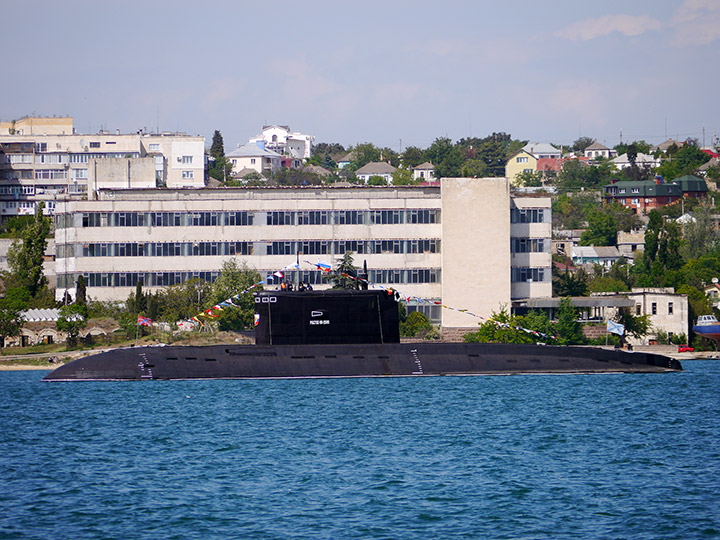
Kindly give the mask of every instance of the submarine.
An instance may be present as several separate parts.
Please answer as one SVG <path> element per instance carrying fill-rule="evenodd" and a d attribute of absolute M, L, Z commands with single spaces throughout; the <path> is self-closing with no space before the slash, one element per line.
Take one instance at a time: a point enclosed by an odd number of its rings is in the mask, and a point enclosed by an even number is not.
<path fill-rule="evenodd" d="M 120 348 L 81 358 L 59 367 L 45 376 L 44 381 L 94 381 L 218 379 L 260 379 L 303 378 L 477 375 L 614 373 L 657 373 L 683 371 L 680 361 L 658 354 L 586 347 L 520 344 L 424 342 L 400 342 L 398 306 L 396 297 L 384 290 L 326 290 L 322 291 L 261 291 L 254 293 L 255 311 L 255 345 L 151 346 Z"/>

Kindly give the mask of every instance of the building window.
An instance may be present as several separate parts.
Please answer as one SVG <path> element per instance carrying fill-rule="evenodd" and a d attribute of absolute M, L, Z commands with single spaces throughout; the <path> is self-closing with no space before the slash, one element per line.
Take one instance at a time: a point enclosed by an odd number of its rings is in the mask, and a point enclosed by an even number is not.
<path fill-rule="evenodd" d="M 639 188 L 632 188 L 631 191 L 631 193 L 635 194 L 639 194 Z"/>
<path fill-rule="evenodd" d="M 251 164 L 255 164 L 256 162 L 255 158 L 251 158 L 250 162 Z"/>
<path fill-rule="evenodd" d="M 184 155 L 183 157 L 182 155 L 182 164 L 192 164 L 193 160 L 193 156 Z"/>
<path fill-rule="evenodd" d="M 90 142 L 89 145 L 90 148 L 100 148 L 100 142 Z"/>
<path fill-rule="evenodd" d="M 651 305 L 651 313 L 652 315 L 656 315 L 657 313 L 657 303 L 655 302 L 654 301 Z"/>
<path fill-rule="evenodd" d="M 194 177 L 194 171 L 190 170 L 186 170 L 182 171 L 182 178 L 185 179 L 193 179 Z"/>
<path fill-rule="evenodd" d="M 636 316 L 640 316 L 642 311 L 642 307 L 641 304 L 636 304 L 635 308 L 636 314 Z"/>
<path fill-rule="evenodd" d="M 517 163 L 527 163 L 528 161 L 528 157 L 517 157 L 516 160 Z"/>
<path fill-rule="evenodd" d="M 160 149 L 160 144 L 158 143 L 153 143 L 149 144 L 149 150 L 152 151 L 159 151 Z"/>
<path fill-rule="evenodd" d="M 673 302 L 669 302 L 668 305 L 668 314 L 671 315 L 673 314 L 674 309 Z"/>

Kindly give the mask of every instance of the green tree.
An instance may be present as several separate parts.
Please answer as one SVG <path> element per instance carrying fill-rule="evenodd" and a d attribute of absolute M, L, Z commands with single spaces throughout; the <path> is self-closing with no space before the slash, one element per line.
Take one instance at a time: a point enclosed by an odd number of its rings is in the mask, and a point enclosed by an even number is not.
<path fill-rule="evenodd" d="M 352 256 L 352 252 L 346 252 L 341 259 L 337 261 L 335 273 L 324 277 L 333 282 L 333 289 L 356 289 L 356 280 L 352 278 L 357 276 L 357 267 L 354 266 L 354 261 Z M 344 274 L 351 277 L 346 277 Z"/>
<path fill-rule="evenodd" d="M 23 320 L 20 313 L 28 308 L 30 300 L 29 292 L 25 288 L 19 287 L 15 287 L 7 290 L 5 296 L 0 299 L 0 347 L 4 347 L 5 338 L 19 336 L 24 321 Z"/>
<path fill-rule="evenodd" d="M 567 269 L 563 272 L 553 271 L 552 282 L 553 296 L 560 297 L 570 296 L 570 297 L 587 295 L 588 289 L 588 285 L 587 274 L 581 269 L 580 269 L 571 274 Z"/>
<path fill-rule="evenodd" d="M 401 164 L 406 168 L 410 170 L 420 165 L 426 161 L 425 156 L 423 150 L 415 146 L 411 146 L 406 148 L 402 156 Z"/>
<path fill-rule="evenodd" d="M 580 239 L 580 245 L 585 246 L 595 245 L 598 246 L 615 246 L 617 242 L 617 223 L 613 216 L 607 213 L 600 211 L 596 211 L 591 214 L 588 219 L 588 229 L 583 232 Z"/>
<path fill-rule="evenodd" d="M 527 172 L 522 172 L 516 175 L 516 181 L 519 186 L 526 187 L 541 187 L 542 185 L 543 172 L 539 171 L 534 172 L 526 171 Z"/>
<path fill-rule="evenodd" d="M 601 208 L 600 203 L 594 195 L 587 193 L 566 193 L 558 196 L 552 203 L 552 212 L 554 227 L 558 228 L 575 229 L 584 228 L 589 215 Z"/>
<path fill-rule="evenodd" d="M 213 135 L 212 142 L 210 149 L 210 158 L 209 176 L 220 181 L 225 181 L 230 178 L 232 170 L 232 165 L 225 156 L 223 136 L 219 130 L 215 130 Z"/>
<path fill-rule="evenodd" d="M 707 255 L 716 250 L 720 242 L 720 236 L 715 226 L 715 222 L 713 218 L 715 211 L 714 207 L 707 201 L 702 201 L 695 209 L 693 216 L 694 220 L 686 224 L 682 225 L 682 235 L 684 240 L 682 252 L 686 259 L 696 259 L 704 255 Z"/>
<path fill-rule="evenodd" d="M 56 323 L 56 327 L 58 331 L 65 332 L 67 335 L 68 348 L 77 345 L 77 339 L 81 330 L 86 327 L 87 323 L 83 315 L 84 307 L 76 304 L 71 304 L 60 308 L 60 315 Z"/>
<path fill-rule="evenodd" d="M 686 143 L 669 158 L 663 161 L 661 165 L 658 167 L 657 171 L 662 177 L 671 181 L 682 176 L 695 174 L 699 167 L 711 159 L 709 155 L 703 152 L 696 144 Z"/>
<path fill-rule="evenodd" d="M 407 337 L 423 337 L 432 329 L 432 325 L 427 317 L 422 313 L 418 311 L 413 311 L 406 317 L 405 321 L 400 324 L 400 335 Z"/>
<path fill-rule="evenodd" d="M 595 139 L 586 136 L 582 136 L 575 140 L 572 146 L 572 150 L 575 152 L 583 153 L 587 147 L 594 143 Z"/>
<path fill-rule="evenodd" d="M 463 337 L 465 342 L 498 343 L 535 343 L 535 339 L 534 335 L 524 331 L 519 325 L 516 317 L 510 315 L 504 305 L 499 312 L 493 312 L 488 320 L 480 324 L 478 331 L 466 333 Z"/>
<path fill-rule="evenodd" d="M 215 306 L 230 299 L 237 307 L 225 305 L 220 313 L 219 330 L 232 331 L 239 331 L 253 328 L 255 311 L 253 291 L 262 290 L 262 287 L 251 288 L 262 280 L 260 273 L 256 270 L 249 267 L 245 262 L 240 263 L 234 258 L 224 262 L 219 276 L 212 285 L 212 292 Z M 237 295 L 248 290 L 238 298 Z"/>
<path fill-rule="evenodd" d="M 586 341 L 582 332 L 582 326 L 577 320 L 577 313 L 570 299 L 566 297 L 561 299 L 557 314 L 557 321 L 556 328 L 558 335 L 558 344 L 562 345 L 581 344 Z"/>
<path fill-rule="evenodd" d="M 380 161 L 381 154 L 381 150 L 373 145 L 372 143 L 363 143 L 357 145 L 351 149 L 355 157 L 350 165 L 351 168 L 354 172 L 370 162 L 376 162 Z"/>
<path fill-rule="evenodd" d="M 37 205 L 34 220 L 22 232 L 20 241 L 13 243 L 8 252 L 8 262 L 11 272 L 9 278 L 10 286 L 21 286 L 27 289 L 32 299 L 40 299 L 46 291 L 48 281 L 44 274 L 43 264 L 47 240 L 51 227 L 51 220 L 43 214 L 44 204 L 41 200 Z"/>
<path fill-rule="evenodd" d="M 158 291 L 157 295 L 159 304 L 159 319 L 171 323 L 189 319 L 208 309 L 213 305 L 212 285 L 205 280 L 197 279 L 192 279 L 180 284 L 166 287 Z"/>
<path fill-rule="evenodd" d="M 648 334 L 651 328 L 650 317 L 649 315 L 633 315 L 631 308 L 623 307 L 624 308 L 619 308 L 613 318 L 614 321 L 622 324 L 625 328 L 625 332 L 622 338 L 624 340 L 626 335 L 630 335 L 638 339 L 642 338 Z"/>
<path fill-rule="evenodd" d="M 86 306 L 87 302 L 86 293 L 86 286 L 84 277 L 81 273 L 76 280 L 76 296 L 75 303 L 79 305 Z"/>
<path fill-rule="evenodd" d="M 488 167 L 484 161 L 480 159 L 468 159 L 463 165 L 461 171 L 461 176 L 469 178 L 481 178 L 487 176 Z M 522 185 L 529 185 L 527 184 L 519 184 Z"/>
<path fill-rule="evenodd" d="M 378 175 L 374 175 L 369 178 L 367 184 L 371 186 L 383 186 L 387 185 L 387 182 L 384 177 Z"/>
<path fill-rule="evenodd" d="M 413 178 L 413 174 L 411 170 L 403 168 L 398 168 L 393 172 L 393 176 L 392 185 L 411 185 L 415 183 Z"/>
<path fill-rule="evenodd" d="M 215 130 L 212 138 L 212 142 L 210 150 L 210 155 L 217 160 L 218 159 L 225 157 L 224 144 L 223 136 L 219 130 Z"/>

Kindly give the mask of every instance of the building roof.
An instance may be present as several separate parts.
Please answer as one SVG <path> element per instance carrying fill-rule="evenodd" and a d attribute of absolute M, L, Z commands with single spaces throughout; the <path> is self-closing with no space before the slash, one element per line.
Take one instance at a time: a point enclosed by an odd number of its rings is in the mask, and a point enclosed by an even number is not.
<path fill-rule="evenodd" d="M 714 157 L 707 162 L 700 166 L 697 170 L 700 171 L 705 171 L 711 167 L 716 167 L 720 166 L 720 158 Z"/>
<path fill-rule="evenodd" d="M 521 149 L 533 155 L 544 154 L 555 154 L 559 155 L 561 154 L 560 150 L 548 143 L 534 142 L 530 142 Z"/>
<path fill-rule="evenodd" d="M 602 144 L 597 141 L 595 141 L 584 150 L 609 150 L 609 148 Z"/>
<path fill-rule="evenodd" d="M 329 170 L 320 166 L 314 165 L 308 165 L 302 168 L 304 169 L 302 170 L 306 171 L 323 176 L 328 176 L 332 174 Z"/>
<path fill-rule="evenodd" d="M 434 170 L 434 165 L 430 162 L 425 162 L 413 168 L 413 170 Z"/>
<path fill-rule="evenodd" d="M 282 158 L 281 154 L 276 152 L 260 148 L 257 144 L 251 142 L 239 147 L 225 156 L 229 158 L 236 157 L 271 157 Z"/>
<path fill-rule="evenodd" d="M 708 188 L 706 182 L 702 179 L 692 175 L 686 175 L 675 179 L 674 178 L 673 182 L 681 187 L 683 193 L 688 192 L 707 192 Z"/>
<path fill-rule="evenodd" d="M 604 259 L 613 258 L 619 258 L 621 255 L 617 247 L 613 246 L 573 246 L 572 251 L 572 257 L 575 258 L 575 257 Z"/>
<path fill-rule="evenodd" d="M 658 160 L 654 156 L 646 154 L 641 153 L 637 153 L 636 159 L 635 161 L 637 165 L 641 165 L 648 164 L 655 165 Z M 629 163 L 629 159 L 626 152 L 625 153 L 617 157 L 611 161 L 615 164 L 622 164 Z"/>
<path fill-rule="evenodd" d="M 608 297 L 570 297 L 571 302 L 574 307 L 582 308 L 605 307 L 634 307 L 635 301 L 623 296 L 620 295 Z M 532 298 L 521 301 L 526 307 L 531 309 L 552 308 L 559 308 L 562 298 L 557 297 L 551 298 Z"/>
<path fill-rule="evenodd" d="M 618 197 L 625 198 L 631 196 L 639 197 L 682 196 L 682 189 L 678 184 L 670 183 L 657 183 L 652 180 L 647 181 L 619 181 L 609 185 L 604 186 L 605 197 Z M 614 193 L 610 190 L 616 189 Z M 637 189 L 637 192 L 632 191 Z"/>
<path fill-rule="evenodd" d="M 682 147 L 685 143 L 681 141 L 677 141 L 670 138 L 665 141 L 655 146 L 651 147 L 650 151 L 655 152 L 659 150 L 663 152 L 667 151 L 668 148 L 674 144 L 678 147 Z"/>
<path fill-rule="evenodd" d="M 537 161 L 537 169 L 540 171 L 554 171 L 559 172 L 562 168 L 565 161 L 563 158 L 557 157 L 552 157 L 550 158 L 539 158 Z"/>
<path fill-rule="evenodd" d="M 356 155 L 355 151 L 351 151 L 346 154 L 341 158 L 338 161 L 338 163 L 345 162 L 349 163 L 355 159 Z"/>
<path fill-rule="evenodd" d="M 357 170 L 356 174 L 370 175 L 374 175 L 391 174 L 397 169 L 388 163 L 384 162 L 370 162 Z"/>

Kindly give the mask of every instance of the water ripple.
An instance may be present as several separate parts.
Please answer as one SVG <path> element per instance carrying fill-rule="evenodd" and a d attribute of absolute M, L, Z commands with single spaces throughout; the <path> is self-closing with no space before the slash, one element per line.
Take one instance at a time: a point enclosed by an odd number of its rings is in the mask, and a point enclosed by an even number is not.
<path fill-rule="evenodd" d="M 717 398 L 720 388 L 720 363 L 688 361 L 685 373 L 664 375 L 543 376 L 255 381 L 194 381 L 123 383 L 41 383 L 39 372 L 0 372 L 0 538 L 41 539 L 74 538 L 200 539 L 355 538 L 637 539 L 720 538 L 720 449 L 718 445 Z"/>

